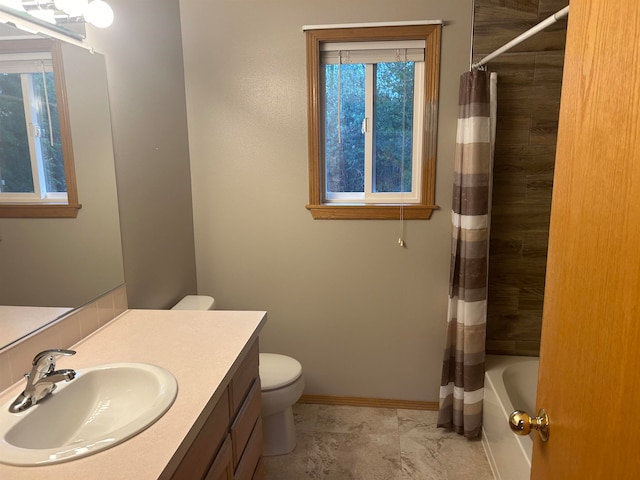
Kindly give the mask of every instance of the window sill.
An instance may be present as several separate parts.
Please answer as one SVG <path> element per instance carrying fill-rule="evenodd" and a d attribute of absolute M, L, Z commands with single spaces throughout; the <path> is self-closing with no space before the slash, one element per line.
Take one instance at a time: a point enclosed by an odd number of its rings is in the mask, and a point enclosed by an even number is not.
<path fill-rule="evenodd" d="M 344 219 L 392 220 L 397 220 L 401 218 L 409 220 L 426 220 L 430 218 L 434 210 L 440 209 L 437 205 L 404 205 L 401 209 L 401 205 L 371 204 L 364 205 L 352 204 L 347 205 L 325 204 L 319 205 L 307 205 L 306 207 L 311 213 L 314 219 L 324 220 L 331 219 L 339 220 Z"/>
<path fill-rule="evenodd" d="M 79 210 L 83 206 L 80 204 L 2 204 L 0 207 L 0 218 L 76 218 Z"/>

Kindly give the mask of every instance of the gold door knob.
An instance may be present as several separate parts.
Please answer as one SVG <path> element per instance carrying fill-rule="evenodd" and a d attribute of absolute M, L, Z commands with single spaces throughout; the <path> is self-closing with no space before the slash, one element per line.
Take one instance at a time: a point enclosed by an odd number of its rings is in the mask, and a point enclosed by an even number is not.
<path fill-rule="evenodd" d="M 537 430 L 542 440 L 547 442 L 549 435 L 549 419 L 544 409 L 540 409 L 537 417 L 532 417 L 527 413 L 522 411 L 516 410 L 512 412 L 509 418 L 509 424 L 512 431 L 519 435 L 528 435 L 532 430 Z"/>

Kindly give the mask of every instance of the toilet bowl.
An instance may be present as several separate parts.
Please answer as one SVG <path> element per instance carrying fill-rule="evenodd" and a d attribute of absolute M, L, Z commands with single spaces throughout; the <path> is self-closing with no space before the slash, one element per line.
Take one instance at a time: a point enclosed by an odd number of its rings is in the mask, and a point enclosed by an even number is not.
<path fill-rule="evenodd" d="M 296 360 L 285 355 L 270 353 L 259 353 L 259 373 L 261 384 L 261 396 L 262 402 L 261 413 L 263 433 L 263 456 L 283 455 L 291 452 L 296 446 L 295 428 L 292 407 L 300 398 L 304 389 L 304 380 L 301 364 Z M 214 309 L 215 301 L 212 297 L 196 295 L 188 295 L 175 305 L 171 310 L 207 310 Z"/>
<path fill-rule="evenodd" d="M 268 456 L 281 455 L 291 452 L 296 446 L 295 428 L 292 407 L 302 395 L 304 388 L 304 381 L 301 364 L 297 360 L 284 355 L 269 353 L 259 353 L 259 367 L 261 384 L 262 402 L 261 416 L 263 423 L 263 455 Z"/>

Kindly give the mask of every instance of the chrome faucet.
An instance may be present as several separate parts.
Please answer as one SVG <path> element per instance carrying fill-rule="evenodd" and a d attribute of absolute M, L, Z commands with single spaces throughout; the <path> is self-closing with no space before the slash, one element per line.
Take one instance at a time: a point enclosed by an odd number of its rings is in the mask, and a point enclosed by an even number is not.
<path fill-rule="evenodd" d="M 54 391 L 59 381 L 69 381 L 74 379 L 76 374 L 75 370 L 69 369 L 55 370 L 56 359 L 61 356 L 70 356 L 76 353 L 74 350 L 50 349 L 39 353 L 33 358 L 31 373 L 25 374 L 27 384 L 25 389 L 14 401 L 9 408 L 10 413 L 19 413 L 31 407 L 46 397 Z"/>

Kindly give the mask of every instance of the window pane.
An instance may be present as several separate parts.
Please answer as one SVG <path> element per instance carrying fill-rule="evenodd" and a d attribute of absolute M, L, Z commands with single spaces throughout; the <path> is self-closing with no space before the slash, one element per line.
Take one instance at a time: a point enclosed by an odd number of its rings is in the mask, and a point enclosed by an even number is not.
<path fill-rule="evenodd" d="M 54 74 L 50 72 L 44 74 L 40 73 L 0 73 L 0 191 L 7 193 L 35 193 L 34 175 L 40 175 L 43 193 L 66 193 L 66 184 L 54 80 Z M 30 116 L 29 121 L 25 112 L 25 106 Z M 34 161 L 38 172 L 33 172 Z"/>
<path fill-rule="evenodd" d="M 34 97 L 32 101 L 32 108 L 33 122 L 37 127 L 38 135 L 35 139 L 39 144 L 37 149 L 41 159 L 45 182 L 46 191 L 50 193 L 58 192 L 62 193 L 66 192 L 66 182 L 58 118 L 58 114 L 53 72 L 45 73 L 46 85 L 46 96 L 42 74 L 32 74 Z"/>
<path fill-rule="evenodd" d="M 339 65 L 333 64 L 325 66 L 325 163 L 326 193 L 349 192 L 364 192 L 364 135 L 362 131 L 362 122 L 365 116 L 365 64 L 348 64 Z"/>
<path fill-rule="evenodd" d="M 35 192 L 32 174 L 23 96 L 20 74 L 0 74 L 0 192 L 25 193 Z"/>
<path fill-rule="evenodd" d="M 413 112 L 414 62 L 395 62 L 393 63 L 379 63 L 376 67 L 376 85 L 374 105 L 374 153 L 373 164 L 374 172 L 373 177 L 374 183 L 371 189 L 375 192 L 411 192 L 412 174 Z"/>

